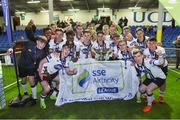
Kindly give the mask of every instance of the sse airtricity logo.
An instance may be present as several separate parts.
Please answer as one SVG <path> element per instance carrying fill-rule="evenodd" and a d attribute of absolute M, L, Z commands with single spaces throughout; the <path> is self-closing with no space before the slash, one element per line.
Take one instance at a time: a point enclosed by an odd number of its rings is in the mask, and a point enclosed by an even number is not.
<path fill-rule="evenodd" d="M 78 82 L 79 86 L 84 88 L 86 86 L 86 82 L 87 84 L 90 79 L 90 76 L 88 71 L 86 69 L 81 73 L 80 74 L 78 77 Z"/>

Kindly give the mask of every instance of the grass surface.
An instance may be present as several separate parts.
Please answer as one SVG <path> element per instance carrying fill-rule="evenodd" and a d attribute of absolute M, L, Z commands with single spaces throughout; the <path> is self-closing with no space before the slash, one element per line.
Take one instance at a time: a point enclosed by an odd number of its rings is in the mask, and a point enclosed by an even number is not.
<path fill-rule="evenodd" d="M 48 97 L 46 100 L 47 105 L 47 109 L 46 110 L 42 110 L 39 106 L 39 100 L 38 102 L 35 106 L 31 106 L 30 104 L 25 105 L 27 106 L 16 108 L 11 108 L 7 106 L 6 105 L 6 109 L 0 110 L 0 118 L 3 119 L 8 119 L 15 118 L 22 119 L 20 118 L 26 119 L 24 118 L 33 119 L 37 118 L 41 119 L 45 118 L 46 119 L 86 119 L 86 118 L 91 119 L 95 118 L 100 119 L 115 119 L 126 118 L 133 119 L 131 118 L 144 119 L 151 119 L 155 118 L 162 119 L 171 119 L 180 118 L 180 93 L 179 95 L 180 89 L 180 80 L 176 81 L 179 76 L 180 78 L 180 74 L 178 74 L 172 71 L 169 71 L 168 74 L 167 83 L 167 87 L 165 97 L 165 103 L 163 104 L 158 103 L 154 104 L 153 105 L 152 111 L 148 113 L 143 113 L 142 110 L 145 104 L 145 102 L 138 104 L 135 99 L 127 101 L 114 100 L 110 101 L 105 101 L 83 102 L 78 102 L 65 104 L 60 107 L 58 107 L 54 106 L 55 101 L 51 101 Z M 17 86 L 13 86 L 5 90 L 5 92 L 7 103 L 14 97 L 17 96 Z M 155 97 L 158 97 L 159 91 L 160 90 L 156 90 L 155 93 Z M 38 88 L 38 93 L 39 95 L 41 89 L 39 85 Z M 9 81 L 3 80 L 5 84 L 11 82 Z M 14 80 L 10 79 L 8 80 L 14 81 L 16 80 L 12 77 Z M 180 72 L 179 69 L 175 71 Z"/>

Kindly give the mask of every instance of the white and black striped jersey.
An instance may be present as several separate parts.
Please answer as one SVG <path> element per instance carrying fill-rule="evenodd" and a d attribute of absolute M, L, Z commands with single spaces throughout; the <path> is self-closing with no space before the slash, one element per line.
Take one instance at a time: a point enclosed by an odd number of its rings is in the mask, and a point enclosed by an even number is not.
<path fill-rule="evenodd" d="M 85 45 L 83 42 L 79 41 L 77 46 L 77 50 L 79 53 L 79 58 L 81 59 L 85 59 L 90 57 L 90 53 L 92 45 L 91 42 L 89 45 Z"/>
<path fill-rule="evenodd" d="M 67 60 L 65 59 L 67 58 L 61 59 L 61 56 L 56 55 L 55 53 L 52 53 L 46 56 L 47 61 L 48 62 L 43 65 L 42 73 L 47 73 L 45 74 L 49 73 L 47 74 L 53 74 L 60 70 L 64 70 L 62 69 L 70 67 L 69 66 L 69 64 Z"/>
<path fill-rule="evenodd" d="M 140 64 L 135 64 L 135 67 L 137 72 L 137 76 L 141 76 L 146 75 L 148 79 L 155 79 L 157 78 L 166 79 L 166 77 L 164 73 L 161 68 L 155 65 L 154 64 L 152 60 L 150 59 L 145 59 L 142 64 L 138 65 Z"/>
<path fill-rule="evenodd" d="M 49 42 L 49 49 L 51 49 L 56 52 L 57 52 L 61 51 L 62 47 L 66 42 L 66 40 L 63 40 L 63 41 L 59 43 L 55 42 L 54 38 L 53 40 L 52 38 Z"/>
<path fill-rule="evenodd" d="M 149 37 L 145 36 L 144 35 L 144 39 L 141 43 L 137 38 L 137 46 L 143 51 L 145 51 L 143 50 L 147 48 L 147 43 L 146 43 Z"/>
<path fill-rule="evenodd" d="M 133 48 L 133 47 L 137 46 L 137 40 L 134 38 L 133 37 L 131 41 L 127 41 L 127 45 L 129 48 Z"/>
<path fill-rule="evenodd" d="M 127 51 L 128 52 L 125 52 L 118 50 L 118 59 L 123 60 L 128 60 L 132 61 L 133 59 L 133 57 L 131 53 Z"/>
<path fill-rule="evenodd" d="M 161 66 L 165 67 L 166 65 L 167 67 L 168 63 L 166 59 L 166 55 L 165 50 L 163 47 L 157 46 L 157 49 L 153 52 L 150 51 L 149 48 L 146 48 L 143 52 L 144 55 L 148 58 L 152 59 L 157 60 L 159 56 L 156 55 L 156 51 L 161 51 L 161 55 L 160 56 L 164 58 L 164 60 L 161 64 Z"/>
<path fill-rule="evenodd" d="M 111 42 L 110 43 L 110 48 L 112 51 L 112 53 L 117 54 L 118 52 L 118 45 L 113 41 Z"/>

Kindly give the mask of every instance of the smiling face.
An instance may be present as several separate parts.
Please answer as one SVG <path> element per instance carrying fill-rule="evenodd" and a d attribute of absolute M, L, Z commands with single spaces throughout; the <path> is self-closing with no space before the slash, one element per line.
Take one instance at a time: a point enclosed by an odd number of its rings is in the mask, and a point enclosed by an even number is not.
<path fill-rule="evenodd" d="M 102 33 L 98 33 L 97 38 L 98 43 L 103 43 L 105 39 L 104 36 L 104 34 Z"/>
<path fill-rule="evenodd" d="M 47 36 L 45 37 L 49 40 L 51 37 L 52 32 L 51 29 L 47 29 L 46 31 L 45 29 L 44 36 Z"/>
<path fill-rule="evenodd" d="M 103 32 L 105 35 L 109 35 L 109 30 L 110 32 L 109 27 L 108 25 L 104 25 L 103 28 Z"/>
<path fill-rule="evenodd" d="M 144 32 L 140 30 L 136 32 L 136 36 L 138 40 L 143 41 L 144 36 Z"/>
<path fill-rule="evenodd" d="M 142 64 L 143 58 L 143 54 L 140 52 L 136 52 L 138 53 L 133 54 L 134 58 L 136 64 Z"/>
<path fill-rule="evenodd" d="M 130 32 L 131 34 L 131 30 L 128 28 L 124 29 L 123 32 L 124 36 L 127 36 Z"/>
<path fill-rule="evenodd" d="M 83 32 L 83 27 L 81 26 L 77 26 L 76 31 L 78 35 L 81 35 Z"/>
<path fill-rule="evenodd" d="M 38 49 L 42 49 L 46 46 L 46 42 L 40 41 L 42 40 L 38 40 L 36 41 L 37 45 L 36 45 Z"/>
<path fill-rule="evenodd" d="M 118 47 L 119 47 L 121 51 L 126 51 L 127 50 L 127 46 L 126 41 L 121 41 L 118 43 Z"/>
<path fill-rule="evenodd" d="M 115 33 L 116 35 L 116 32 L 117 30 L 115 25 L 111 25 L 110 30 L 110 34 L 112 37 Z"/>
<path fill-rule="evenodd" d="M 91 39 L 91 33 L 90 32 L 86 32 L 85 34 L 84 32 L 83 38 L 84 36 L 84 41 L 82 42 L 89 43 Z"/>
<path fill-rule="evenodd" d="M 56 39 L 58 43 L 62 41 L 63 40 L 63 36 L 65 34 L 61 31 L 56 31 Z"/>
<path fill-rule="evenodd" d="M 148 48 L 153 52 L 155 51 L 157 46 L 156 45 L 156 41 L 148 41 L 147 44 Z"/>
<path fill-rule="evenodd" d="M 68 35 L 67 38 L 67 40 L 70 45 L 74 43 L 74 35 Z"/>
<path fill-rule="evenodd" d="M 62 57 L 67 57 L 69 55 L 70 51 L 69 47 L 66 45 L 64 47 L 63 45 L 62 52 Z"/>

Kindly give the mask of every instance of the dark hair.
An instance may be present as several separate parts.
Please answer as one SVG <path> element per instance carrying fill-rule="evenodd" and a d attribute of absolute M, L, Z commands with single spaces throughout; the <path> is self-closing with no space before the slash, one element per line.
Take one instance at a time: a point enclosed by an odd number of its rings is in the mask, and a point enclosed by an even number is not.
<path fill-rule="evenodd" d="M 69 30 L 66 32 L 66 36 L 73 35 L 71 36 L 75 36 L 75 34 L 73 30 Z"/>
<path fill-rule="evenodd" d="M 62 47 L 62 48 L 67 47 L 69 48 L 69 45 L 68 44 L 64 44 Z"/>
<path fill-rule="evenodd" d="M 77 24 L 75 28 L 82 27 L 82 25 L 81 24 Z"/>
<path fill-rule="evenodd" d="M 112 35 L 112 38 L 119 37 L 121 36 L 119 34 L 115 33 L 116 34 Z"/>
<path fill-rule="evenodd" d="M 50 25 L 50 26 L 54 26 L 56 24 L 53 23 L 51 24 Z"/>
<path fill-rule="evenodd" d="M 104 34 L 103 35 L 105 34 L 101 31 L 100 31 L 96 33 L 98 34 L 96 35 L 100 34 Z"/>
<path fill-rule="evenodd" d="M 148 41 L 152 41 L 157 42 L 157 39 L 154 37 L 152 37 L 148 39 Z"/>
<path fill-rule="evenodd" d="M 50 30 L 50 31 L 52 30 L 48 27 L 44 28 L 43 27 L 43 32 L 45 35 L 45 32 Z"/>

